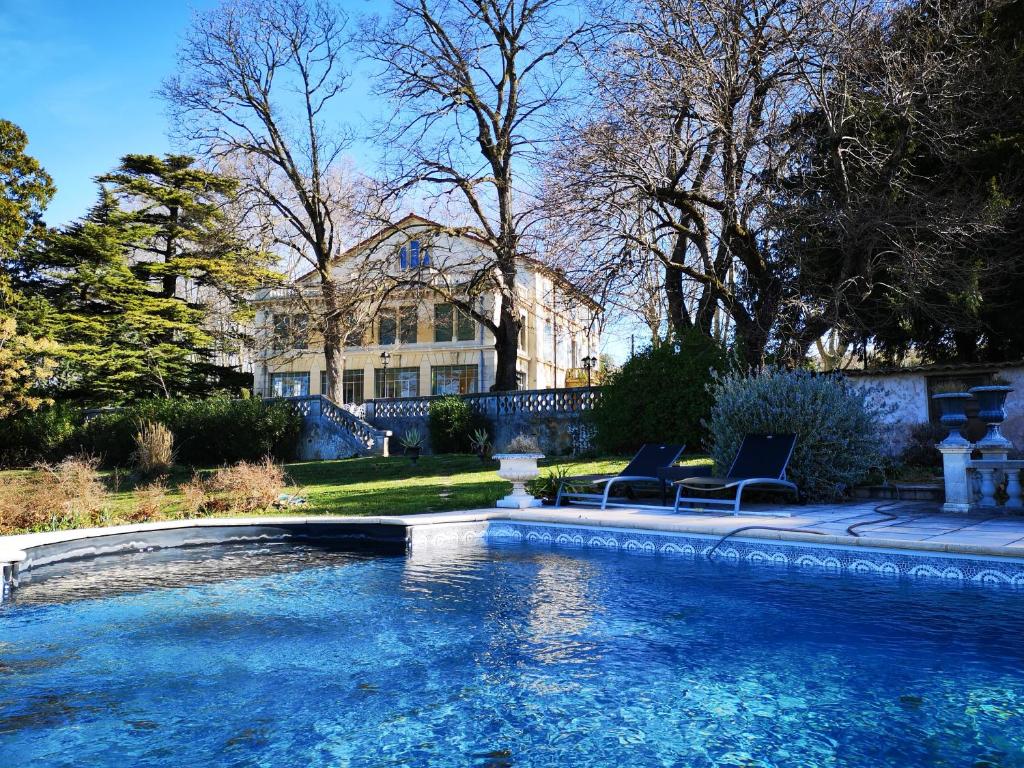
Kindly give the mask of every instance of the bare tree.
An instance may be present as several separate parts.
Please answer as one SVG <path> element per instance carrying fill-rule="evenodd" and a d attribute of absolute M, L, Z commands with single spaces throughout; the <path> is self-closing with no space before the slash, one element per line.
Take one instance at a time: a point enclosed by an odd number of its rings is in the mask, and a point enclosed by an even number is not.
<path fill-rule="evenodd" d="M 855 0 L 816 2 L 809 0 L 643 0 L 615 5 L 609 27 L 614 31 L 590 66 L 596 85 L 596 108 L 583 122 L 570 128 L 551 165 L 555 178 L 548 197 L 577 210 L 562 220 L 575 222 L 583 218 L 598 222 L 622 246 L 608 255 L 647 253 L 662 265 L 665 297 L 671 330 L 678 334 L 692 327 L 713 336 L 724 311 L 747 361 L 756 366 L 763 361 L 775 328 L 795 295 L 792 267 L 778 257 L 768 219 L 778 179 L 785 174 L 791 153 L 785 137 L 793 119 L 831 78 L 841 44 L 870 19 L 867 5 Z M 651 226 L 635 227 L 639 208 Z"/>
<path fill-rule="evenodd" d="M 486 247 L 486 256 L 473 267 L 463 265 L 463 277 L 456 288 L 414 275 L 403 279 L 405 286 L 435 290 L 483 325 L 494 335 L 497 363 L 494 389 L 515 389 L 517 353 L 521 324 L 515 278 L 523 258 L 532 254 L 531 236 L 538 223 L 535 186 L 530 164 L 535 161 L 545 132 L 544 123 L 562 98 L 571 71 L 561 68 L 583 28 L 565 21 L 569 13 L 557 0 L 395 0 L 390 17 L 370 20 L 361 33 L 368 56 L 380 64 L 380 91 L 394 101 L 394 112 L 382 131 L 389 150 L 387 193 L 394 199 L 414 193 L 461 201 L 466 224 L 442 228 L 446 234 L 471 236 Z M 472 297 L 486 290 L 498 292 L 499 306 L 491 313 Z"/>
<path fill-rule="evenodd" d="M 347 17 L 327 0 L 227 0 L 211 11 L 196 13 L 178 55 L 178 72 L 162 89 L 181 137 L 210 159 L 237 172 L 250 195 L 253 214 L 270 230 L 272 242 L 314 270 L 320 292 L 314 304 L 326 360 L 328 394 L 339 401 L 351 281 L 344 289 L 332 266 L 343 247 L 353 240 L 354 198 L 343 167 L 344 153 L 351 143 L 350 131 L 328 122 L 329 111 L 348 83 L 345 55 Z"/>
<path fill-rule="evenodd" d="M 668 335 L 668 311 L 662 278 L 662 264 L 652 252 L 637 247 L 619 235 L 623 231 L 648 233 L 656 224 L 643 209 L 619 208 L 615 227 L 606 219 L 579 215 L 576 201 L 567 202 L 548 192 L 551 196 L 546 204 L 551 213 L 546 222 L 542 238 L 551 263 L 559 268 L 573 284 L 595 299 L 605 309 L 601 314 L 601 322 L 606 325 L 623 324 L 632 327 L 640 325 L 647 329 L 649 342 L 653 345 L 661 344 Z"/>
<path fill-rule="evenodd" d="M 1005 236 L 1013 207 L 1008 198 L 995 193 L 989 165 L 980 175 L 975 164 L 991 136 L 1003 132 L 1013 100 L 1001 95 L 993 74 L 1006 64 L 990 52 L 994 41 L 984 34 L 1003 2 L 925 2 L 891 7 L 855 45 L 847 47 L 829 82 L 822 85 L 811 109 L 794 121 L 789 139 L 793 158 L 778 200 L 775 220 L 780 248 L 790 253 L 799 268 L 803 316 L 835 330 L 837 338 L 858 342 L 865 351 L 871 337 L 888 357 L 914 355 L 910 343 L 946 338 L 968 360 L 978 351 L 977 308 L 996 297 L 985 285 L 1004 284 L 1020 267 L 1019 249 L 992 255 L 987 246 Z M 1015 183 L 1004 171 L 998 183 L 1012 189 Z"/>
<path fill-rule="evenodd" d="M 598 229 L 613 247 L 603 250 L 602 270 L 611 275 L 648 254 L 661 265 L 670 327 L 677 334 L 691 327 L 713 336 L 724 318 L 749 365 L 760 365 L 768 354 L 795 364 L 829 331 L 862 344 L 879 326 L 903 327 L 910 319 L 956 333 L 970 313 L 963 311 L 992 272 L 970 249 L 1000 226 L 999 197 L 962 183 L 964 163 L 985 133 L 991 89 L 978 82 L 987 43 L 963 19 L 982 12 L 976 3 L 877 4 L 854 0 L 612 0 L 608 40 L 588 63 L 595 85 L 595 108 L 568 128 L 550 162 L 551 182 L 546 195 L 564 227 Z"/>

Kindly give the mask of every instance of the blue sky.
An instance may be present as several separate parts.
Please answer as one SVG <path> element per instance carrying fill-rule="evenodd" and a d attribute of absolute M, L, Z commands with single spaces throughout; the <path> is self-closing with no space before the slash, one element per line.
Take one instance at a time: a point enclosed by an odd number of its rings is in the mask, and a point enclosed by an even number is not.
<path fill-rule="evenodd" d="M 29 136 L 29 153 L 38 159 L 54 179 L 58 191 L 47 212 L 46 220 L 49 225 L 62 225 L 84 215 L 96 199 L 95 177 L 112 169 L 122 155 L 129 153 L 160 153 L 186 149 L 171 146 L 164 104 L 155 93 L 164 79 L 174 73 L 177 44 L 189 25 L 193 9 L 203 10 L 217 5 L 215 0 L 0 0 L 0 116 L 21 126 Z M 380 107 L 364 74 L 353 78 L 352 87 L 341 98 L 337 111 L 361 131 Z M 343 0 L 340 4 L 354 15 L 386 8 L 385 0 Z M 606 336 L 606 345 L 620 358 L 628 347 L 628 329 L 616 328 Z M 375 149 L 365 144 L 353 147 L 356 164 L 368 170 Z"/>
<path fill-rule="evenodd" d="M 0 0 L 0 116 L 19 125 L 29 135 L 29 153 L 39 160 L 55 180 L 58 192 L 47 213 L 47 223 L 59 225 L 83 215 L 95 200 L 96 188 L 92 178 L 113 168 L 121 155 L 129 153 L 160 153 L 171 151 L 163 102 L 154 94 L 164 79 L 174 72 L 177 42 L 188 27 L 192 11 L 217 5 L 211 0 Z M 344 96 L 346 113 L 364 115 L 370 103 L 358 86 L 366 81 L 358 78 L 356 87 Z M 364 0 L 343 4 L 363 11 L 377 4 Z"/>
<path fill-rule="evenodd" d="M 153 92 L 172 70 L 177 39 L 189 20 L 189 6 L 184 3 L 111 0 L 88 2 L 70 0 L 0 0 L 0 91 L 3 95 L 1 116 L 21 126 L 29 136 L 29 150 L 52 175 L 59 190 L 46 216 L 49 223 L 60 224 L 82 215 L 95 199 L 93 177 L 110 169 L 127 152 L 164 152 L 169 150 L 163 107 Z"/>

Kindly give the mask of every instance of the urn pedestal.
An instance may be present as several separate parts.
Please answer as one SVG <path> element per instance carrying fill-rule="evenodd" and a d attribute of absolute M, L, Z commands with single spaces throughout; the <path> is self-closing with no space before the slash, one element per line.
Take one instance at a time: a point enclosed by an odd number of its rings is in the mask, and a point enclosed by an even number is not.
<path fill-rule="evenodd" d="M 529 508 L 541 506 L 542 502 L 527 492 L 525 484 L 539 476 L 538 460 L 544 458 L 544 454 L 496 454 L 492 458 L 499 460 L 500 464 L 497 474 L 502 478 L 512 483 L 513 487 L 510 494 L 496 502 L 496 507 L 519 509 Z"/>

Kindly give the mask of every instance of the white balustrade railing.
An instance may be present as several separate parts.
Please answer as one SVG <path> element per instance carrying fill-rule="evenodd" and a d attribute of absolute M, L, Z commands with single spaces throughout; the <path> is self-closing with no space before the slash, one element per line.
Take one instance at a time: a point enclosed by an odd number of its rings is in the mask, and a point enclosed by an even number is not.
<path fill-rule="evenodd" d="M 461 396 L 473 410 L 483 415 L 498 416 L 517 414 L 568 414 L 591 410 L 601 396 L 601 389 L 592 387 L 588 388 L 577 388 L 530 390 L 467 394 Z M 386 398 L 367 401 L 366 412 L 373 420 L 428 417 L 431 404 L 443 395 L 422 397 Z"/>
<path fill-rule="evenodd" d="M 1001 507 L 1007 511 L 1024 509 L 1024 502 L 1020 477 L 1021 471 L 1024 467 L 1024 461 L 997 458 L 968 461 L 967 466 L 970 476 L 973 501 L 979 509 L 996 509 Z M 1005 502 L 1000 506 L 1000 487 L 1005 495 Z"/>

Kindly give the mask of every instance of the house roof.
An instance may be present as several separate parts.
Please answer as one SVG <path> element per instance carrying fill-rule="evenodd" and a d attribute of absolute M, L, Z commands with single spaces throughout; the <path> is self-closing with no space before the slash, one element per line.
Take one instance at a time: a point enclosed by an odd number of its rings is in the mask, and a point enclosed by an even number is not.
<path fill-rule="evenodd" d="M 1015 367 L 1024 367 L 1024 360 L 984 363 L 936 363 L 907 366 L 887 366 L 875 368 L 859 369 L 848 369 L 843 371 L 844 375 L 852 377 L 891 375 L 919 374 L 928 375 L 982 372 Z"/>
<path fill-rule="evenodd" d="M 460 231 L 458 227 L 452 227 L 411 213 L 348 248 L 332 260 L 332 263 L 338 263 L 366 248 L 381 242 L 396 232 L 402 231 L 411 226 L 423 226 L 442 232 L 447 232 L 487 246 L 487 241 L 474 234 Z M 595 300 L 572 282 L 559 270 L 533 257 L 520 256 L 519 259 L 534 269 L 545 274 L 597 312 L 603 312 L 603 307 Z M 316 270 L 311 270 L 298 277 L 296 282 L 301 282 L 316 274 Z"/>

